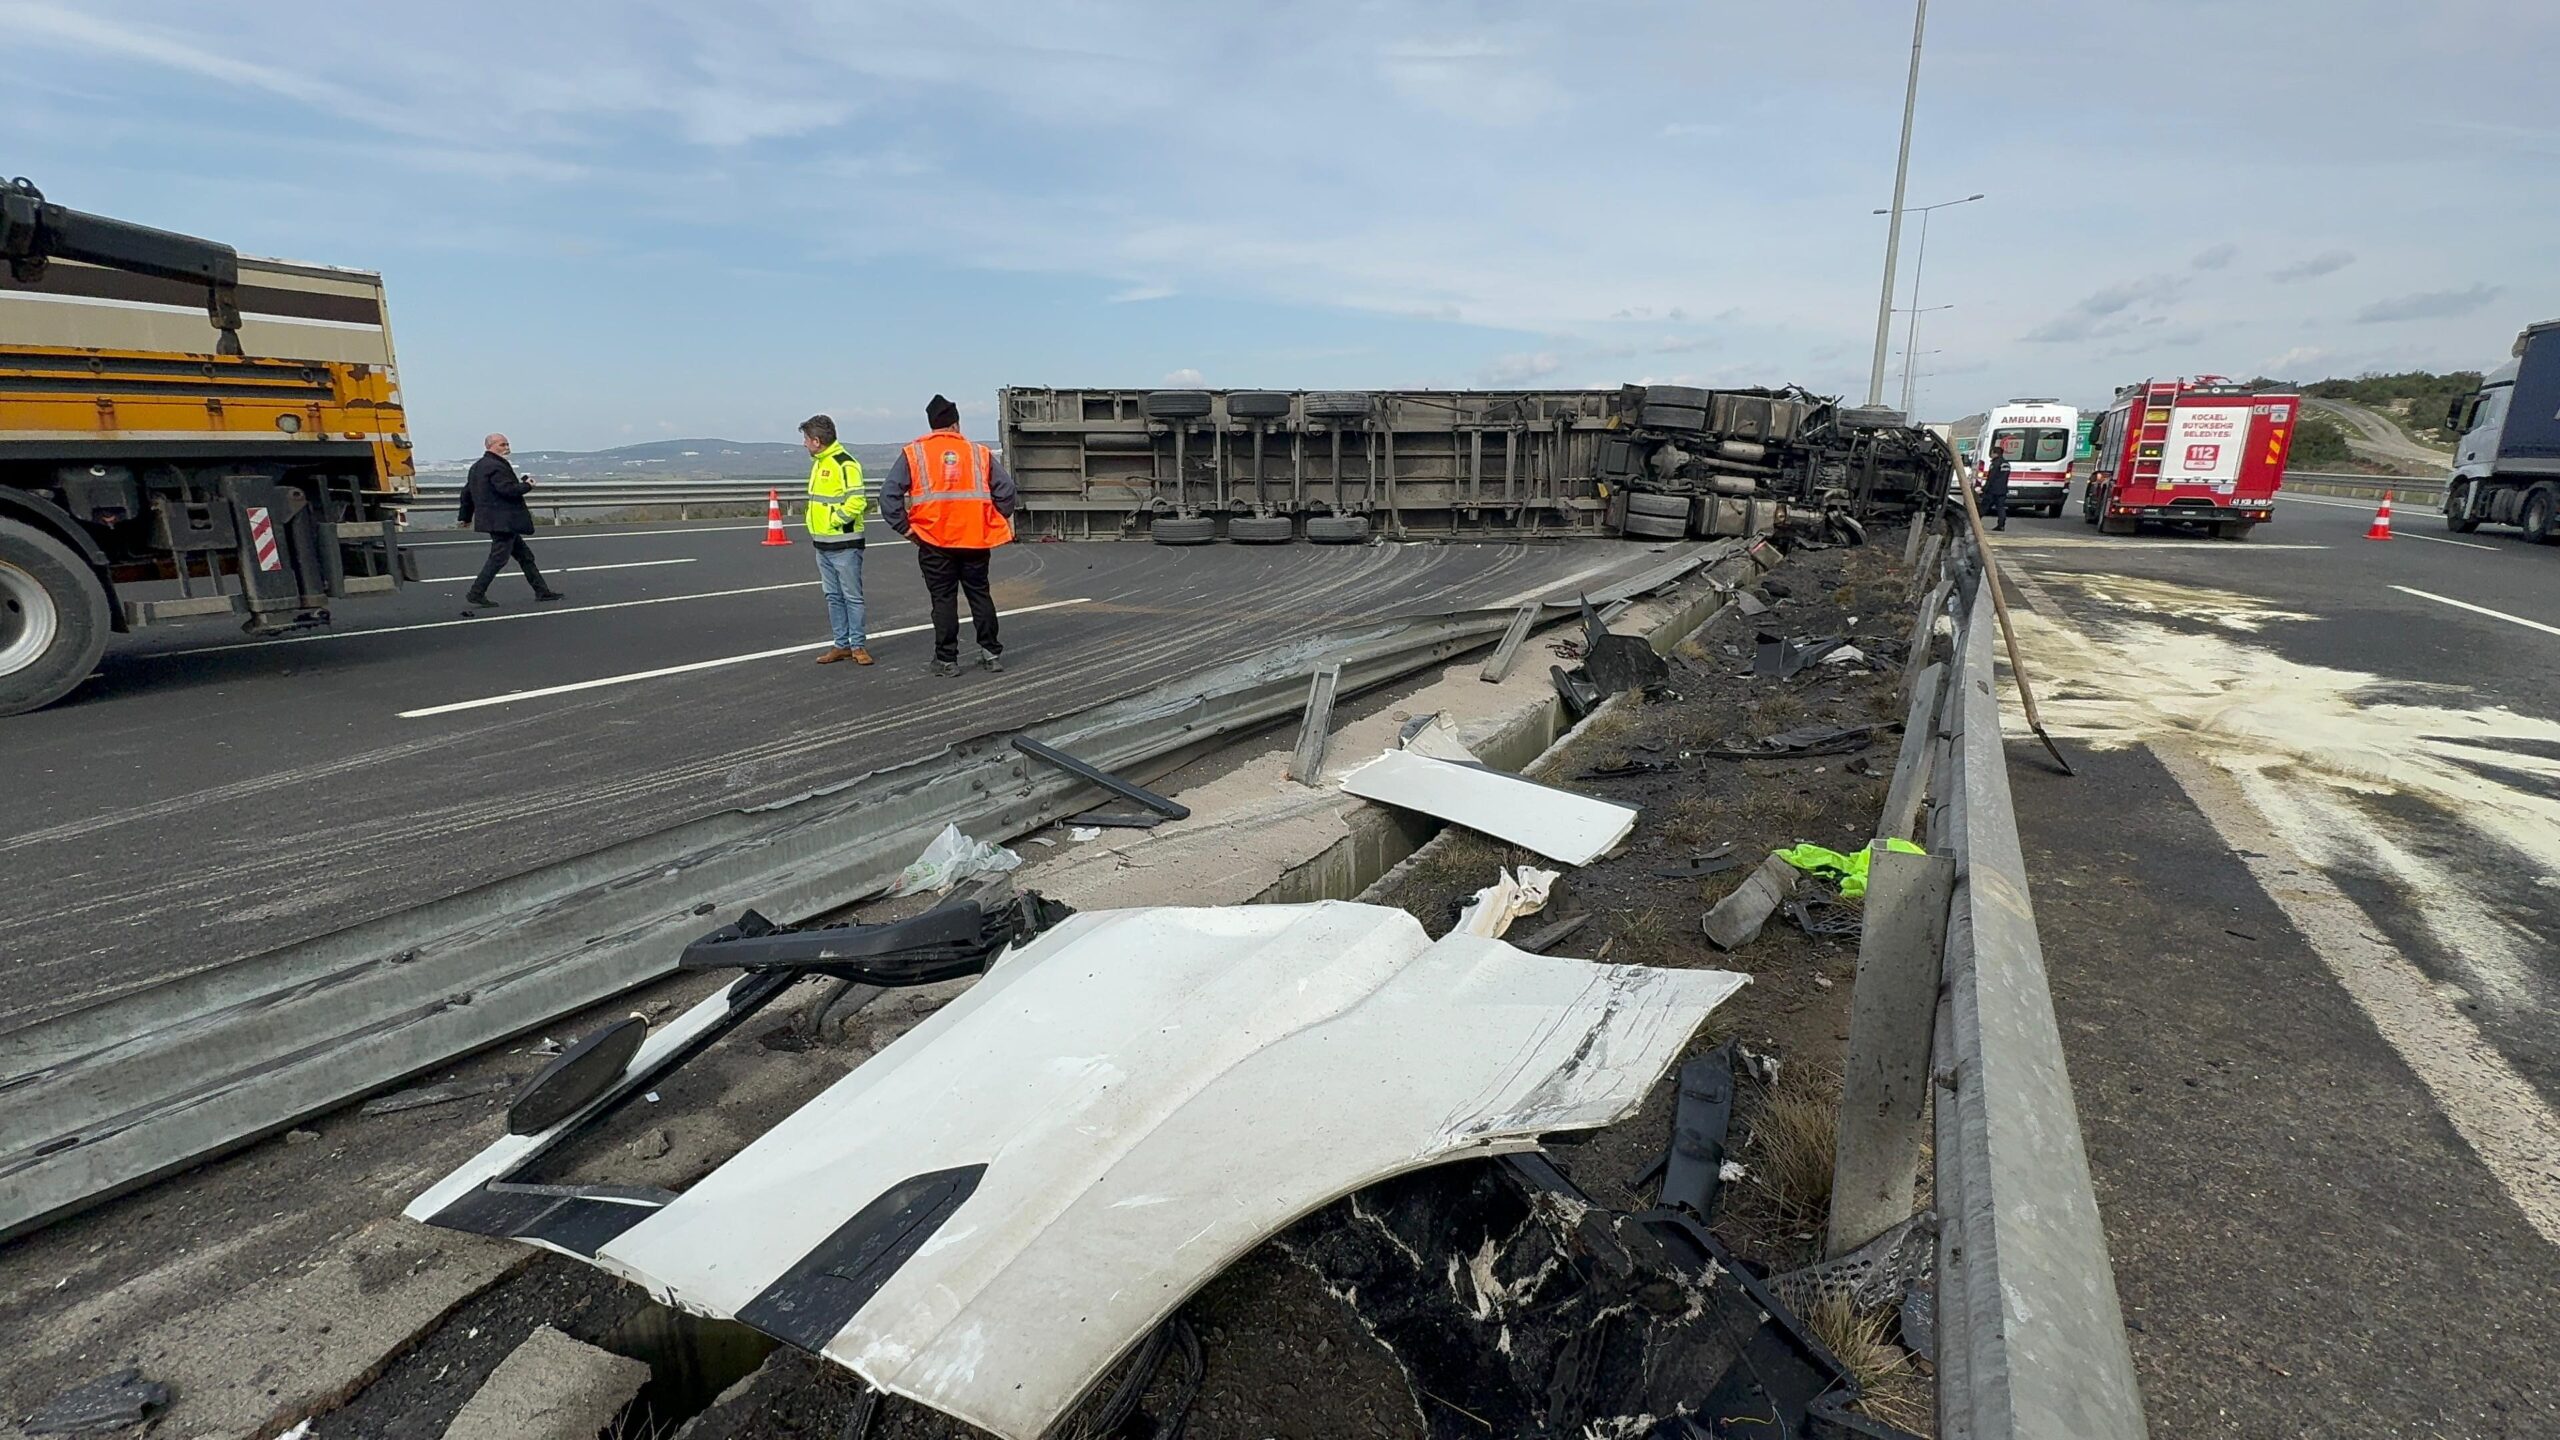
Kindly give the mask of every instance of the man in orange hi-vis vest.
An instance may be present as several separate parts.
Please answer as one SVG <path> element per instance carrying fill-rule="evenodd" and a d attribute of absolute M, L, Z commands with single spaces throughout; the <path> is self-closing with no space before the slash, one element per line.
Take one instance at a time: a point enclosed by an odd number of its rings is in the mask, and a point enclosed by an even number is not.
<path fill-rule="evenodd" d="M 968 441 L 959 431 L 959 413 L 955 404 L 937 393 L 925 409 L 930 432 L 905 446 L 882 486 L 881 507 L 888 524 L 913 542 L 929 595 L 935 635 L 933 670 L 937 675 L 958 675 L 958 593 L 965 590 L 974 626 L 979 668 L 995 673 L 1003 670 L 998 622 L 989 582 L 991 550 L 1010 541 L 1017 493 L 1013 476 L 985 445 Z"/>

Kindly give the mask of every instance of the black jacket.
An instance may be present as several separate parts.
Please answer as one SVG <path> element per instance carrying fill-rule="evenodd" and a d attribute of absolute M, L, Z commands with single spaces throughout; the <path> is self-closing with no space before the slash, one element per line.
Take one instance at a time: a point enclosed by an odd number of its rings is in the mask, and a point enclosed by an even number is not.
<path fill-rule="evenodd" d="M 2006 455 L 1995 455 L 1988 467 L 1981 489 L 1982 497 L 1987 501 L 1996 502 L 2006 496 L 2010 487 L 2010 466 Z"/>
<path fill-rule="evenodd" d="M 483 455 L 469 471 L 458 516 L 478 532 L 496 535 L 527 535 L 535 529 L 532 515 L 523 498 L 531 485 L 520 479 L 507 459 L 491 451 Z"/>

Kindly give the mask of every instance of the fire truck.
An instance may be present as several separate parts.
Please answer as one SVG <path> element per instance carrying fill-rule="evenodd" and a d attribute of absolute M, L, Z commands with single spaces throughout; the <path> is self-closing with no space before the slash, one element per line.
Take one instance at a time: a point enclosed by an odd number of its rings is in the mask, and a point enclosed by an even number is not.
<path fill-rule="evenodd" d="M 2258 390 L 2216 375 L 2188 379 L 2147 381 L 2121 388 L 2093 435 L 2093 471 L 2082 500 L 2083 519 L 2109 534 L 2133 534 L 2146 522 L 2209 527 L 2219 539 L 2246 540 L 2255 526 L 2271 520 L 2300 406 L 2295 393 Z"/>

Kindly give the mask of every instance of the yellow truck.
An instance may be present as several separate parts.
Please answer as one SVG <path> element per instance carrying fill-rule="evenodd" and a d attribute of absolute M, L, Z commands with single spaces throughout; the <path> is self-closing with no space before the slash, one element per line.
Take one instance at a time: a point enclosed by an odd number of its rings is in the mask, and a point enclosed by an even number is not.
<path fill-rule="evenodd" d="M 110 634 L 182 619 L 236 615 L 253 635 L 327 624 L 334 599 L 391 590 L 417 575 L 397 536 L 416 484 L 380 276 L 369 272 L 240 256 L 228 246 L 64 208 L 21 179 L 0 184 L 0 715 L 52 704 L 93 672 Z"/>

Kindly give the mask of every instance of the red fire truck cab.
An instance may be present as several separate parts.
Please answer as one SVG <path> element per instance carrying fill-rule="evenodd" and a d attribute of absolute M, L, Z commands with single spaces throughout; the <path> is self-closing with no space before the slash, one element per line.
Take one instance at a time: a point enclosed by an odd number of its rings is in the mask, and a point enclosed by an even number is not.
<path fill-rule="evenodd" d="M 2083 519 L 2110 534 L 2134 534 L 2145 521 L 2210 526 L 2220 539 L 2245 540 L 2256 525 L 2271 521 L 2300 407 L 2298 395 L 2258 390 L 2214 375 L 2184 380 L 2150 381 L 2121 388 L 2092 436 L 2093 470 L 2082 500 Z"/>

